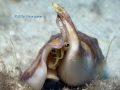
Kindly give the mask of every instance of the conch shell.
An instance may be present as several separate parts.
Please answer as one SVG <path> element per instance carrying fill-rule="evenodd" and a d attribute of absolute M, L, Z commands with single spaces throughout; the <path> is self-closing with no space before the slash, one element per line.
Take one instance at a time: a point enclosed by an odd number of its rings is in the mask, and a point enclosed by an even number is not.
<path fill-rule="evenodd" d="M 44 83 L 46 79 L 50 79 L 54 81 L 62 80 L 62 81 L 70 86 L 79 86 L 90 81 L 90 80 L 94 79 L 97 74 L 98 74 L 99 68 L 101 65 L 102 67 L 102 62 L 104 61 L 104 57 L 99 47 L 97 39 L 84 34 L 81 32 L 76 30 L 76 29 L 70 17 L 66 11 L 62 7 L 55 3 L 53 3 L 53 5 L 54 9 L 57 14 L 56 22 L 61 31 L 61 33 L 51 36 L 50 40 L 42 47 L 38 54 L 36 58 L 31 65 L 24 73 L 21 78 L 25 81 L 32 87 L 36 90 L 40 90 L 43 86 Z"/>

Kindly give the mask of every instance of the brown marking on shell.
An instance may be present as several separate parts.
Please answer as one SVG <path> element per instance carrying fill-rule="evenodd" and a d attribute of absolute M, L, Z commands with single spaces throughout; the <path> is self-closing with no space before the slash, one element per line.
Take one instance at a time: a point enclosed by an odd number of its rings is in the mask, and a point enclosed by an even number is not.
<path fill-rule="evenodd" d="M 104 57 L 100 48 L 98 44 L 98 42 L 96 38 L 92 37 L 89 36 L 79 31 L 77 31 L 78 35 L 81 40 L 82 41 L 86 43 L 89 47 L 91 50 L 93 57 L 94 60 L 97 60 L 97 62 L 103 62 L 100 60 L 104 60 Z"/>
<path fill-rule="evenodd" d="M 86 58 L 90 58 L 88 59 L 93 58 L 93 56 L 92 52 L 90 48 L 85 42 L 81 41 L 81 45 L 84 50 L 86 55 L 84 55 L 88 57 Z M 92 59 L 91 62 L 95 62 L 93 60 L 95 59 Z"/>
<path fill-rule="evenodd" d="M 52 44 L 57 45 L 59 43 L 60 43 L 61 40 L 58 38 L 57 38 L 48 44 L 52 45 L 54 45 Z"/>

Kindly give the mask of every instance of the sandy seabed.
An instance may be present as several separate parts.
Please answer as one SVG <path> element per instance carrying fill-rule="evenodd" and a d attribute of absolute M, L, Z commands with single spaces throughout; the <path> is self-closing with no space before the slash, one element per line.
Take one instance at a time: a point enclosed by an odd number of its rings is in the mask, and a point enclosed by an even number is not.
<path fill-rule="evenodd" d="M 120 1 L 118 0 L 91 0 L 87 1 L 83 0 L 78 0 L 74 1 L 70 0 L 63 1 L 65 0 L 0 0 L 0 71 L 0 90 L 6 90 L 2 88 L 6 87 L 4 86 L 9 86 L 9 88 L 13 88 L 10 90 L 26 90 L 28 89 L 27 85 L 25 85 L 21 82 L 19 82 L 19 77 L 24 70 L 28 67 L 35 58 L 40 48 L 49 40 L 50 36 L 56 33 L 60 32 L 59 29 L 56 24 L 56 14 L 52 6 L 53 2 L 57 3 L 66 9 L 67 11 L 70 15 L 77 29 L 86 34 L 97 38 L 99 42 L 99 44 L 105 57 L 106 57 L 108 49 L 108 47 L 111 41 L 114 37 L 116 37 L 111 44 L 107 60 L 106 70 L 112 78 L 111 80 L 99 80 L 94 82 L 94 84 L 89 85 L 87 89 L 85 90 L 89 90 L 93 88 L 92 90 L 98 90 L 98 88 L 101 90 L 114 90 L 116 86 L 118 89 L 119 87 L 120 69 L 120 15 Z M 5 89 L 8 90 L 8 88 Z"/>

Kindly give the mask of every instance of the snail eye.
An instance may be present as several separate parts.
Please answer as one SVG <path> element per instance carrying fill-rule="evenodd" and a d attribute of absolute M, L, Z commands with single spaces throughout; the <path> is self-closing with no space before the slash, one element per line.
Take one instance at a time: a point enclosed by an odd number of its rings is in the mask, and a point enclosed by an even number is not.
<path fill-rule="evenodd" d="M 54 49 L 51 49 L 51 53 L 55 54 L 56 53 L 56 49 L 52 48 Z"/>
<path fill-rule="evenodd" d="M 65 43 L 64 47 L 69 47 L 70 46 L 69 43 Z"/>

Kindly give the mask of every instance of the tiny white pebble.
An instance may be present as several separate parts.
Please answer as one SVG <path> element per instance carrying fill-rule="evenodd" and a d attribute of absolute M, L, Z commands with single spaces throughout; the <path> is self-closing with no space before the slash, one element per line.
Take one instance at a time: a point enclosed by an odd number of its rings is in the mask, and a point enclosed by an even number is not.
<path fill-rule="evenodd" d="M 16 54 L 17 58 L 20 58 L 20 54 L 18 53 Z"/>
<path fill-rule="evenodd" d="M 15 32 L 14 31 L 10 31 L 9 34 L 11 35 L 15 35 Z"/>

